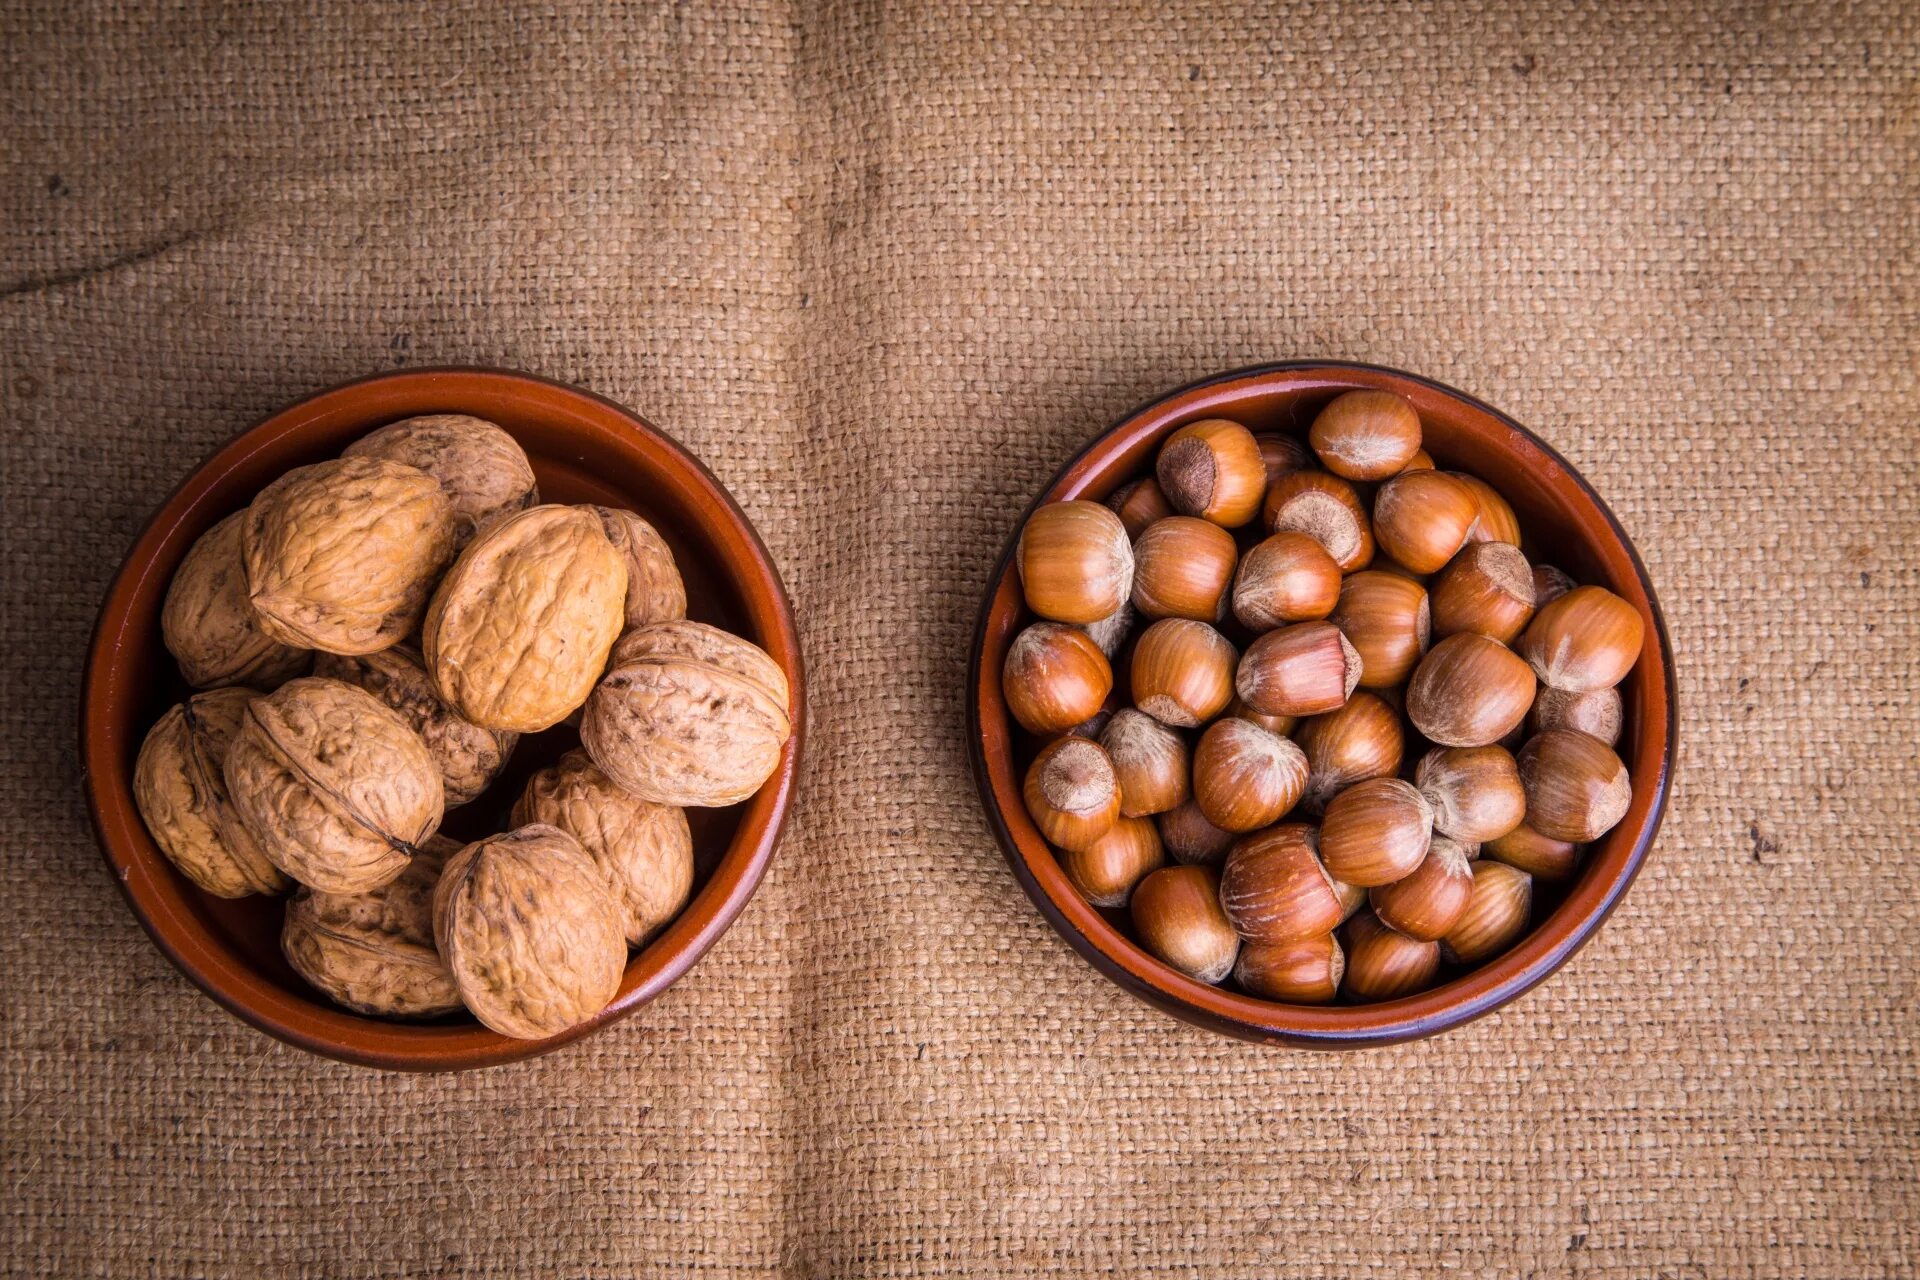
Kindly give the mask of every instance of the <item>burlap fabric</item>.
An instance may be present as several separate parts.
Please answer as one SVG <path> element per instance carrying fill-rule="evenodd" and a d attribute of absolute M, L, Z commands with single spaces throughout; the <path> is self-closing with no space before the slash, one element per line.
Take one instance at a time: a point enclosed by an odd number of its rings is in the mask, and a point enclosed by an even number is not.
<path fill-rule="evenodd" d="M 0 44 L 0 410 L 5 433 L 0 1124 L 4 1270 L 19 1275 L 1032 1274 L 1908 1277 L 1920 1255 L 1916 695 L 1920 449 L 1920 10 L 1896 0 L 1853 6 L 960 6 L 623 4 L 123 5 L 8 4 Z M 454 1078 L 406 1078 L 335 1066 L 273 1043 L 224 1015 L 167 966 L 111 888 L 84 819 L 73 744 L 79 658 L 99 597 L 138 525 L 197 455 L 282 404 L 354 374 L 425 361 L 523 366 L 630 402 L 706 458 L 757 522 L 792 588 L 810 659 L 815 720 L 803 802 L 760 896 L 704 964 L 642 1016 L 547 1060 Z M 1430 1042 L 1338 1058 L 1240 1045 L 1185 1027 L 1126 998 L 1055 939 L 1015 887 L 978 814 L 961 743 L 963 657 L 982 581 L 1022 504 L 1087 436 L 1156 391 L 1224 367 L 1307 354 L 1419 369 L 1487 398 L 1537 428 L 1610 498 L 1663 591 L 1680 667 L 1685 763 L 1659 849 L 1612 924 L 1553 982 L 1494 1018 Z"/>

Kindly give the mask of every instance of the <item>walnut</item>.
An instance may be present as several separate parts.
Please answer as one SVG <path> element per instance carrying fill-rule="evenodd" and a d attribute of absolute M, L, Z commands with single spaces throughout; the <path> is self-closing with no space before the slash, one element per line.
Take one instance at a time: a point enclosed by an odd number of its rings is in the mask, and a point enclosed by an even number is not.
<path fill-rule="evenodd" d="M 487 528 L 468 545 L 439 584 L 423 624 L 422 645 L 426 666 L 445 702 L 468 721 L 490 728 L 532 733 L 559 722 L 584 701 L 605 666 L 607 655 L 622 626 L 626 576 L 625 564 L 592 513 L 576 507 L 547 505 L 521 512 Z"/>
<path fill-rule="evenodd" d="M 283 643 L 350 654 L 378 651 L 398 641 L 417 624 L 437 577 L 453 553 L 453 518 L 450 502 L 432 476 L 416 468 L 376 458 L 344 458 L 292 470 L 260 492 L 245 513 L 244 552 L 249 592 L 264 632 Z"/>
<path fill-rule="evenodd" d="M 415 849 L 436 830 L 443 814 L 443 786 L 438 768 L 424 741 L 399 714 L 363 689 L 334 680 L 303 676 L 248 704 L 225 761 L 224 776 L 236 812 L 267 858 L 302 884 L 331 893 L 362 893 L 390 882 L 404 870 Z"/>
<path fill-rule="evenodd" d="M 694 867 L 691 835 L 685 812 L 677 806 L 654 804 L 635 798 L 616 786 L 581 750 L 568 753 L 554 766 L 534 774 L 511 814 L 515 827 L 532 822 L 548 823 L 572 835 L 603 870 L 623 908 L 626 942 L 638 947 L 679 912 L 689 897 Z"/>
<path fill-rule="evenodd" d="M 241 511 L 222 520 L 195 542 L 170 583 L 162 612 L 163 641 L 189 684 L 202 688 L 237 684 L 271 688 L 303 672 L 311 656 L 307 650 L 283 644 L 267 635 L 250 600 L 242 551 L 245 513 Z"/>
<path fill-rule="evenodd" d="M 462 847 L 456 842 L 437 835 L 427 839 L 397 878 L 377 889 L 357 894 L 335 894 L 302 887 L 288 899 L 280 943 L 287 961 L 302 978 L 337 1003 L 361 1013 L 400 1018 L 428 1018 L 461 1009 L 461 998 L 437 952 L 433 935 L 432 896 L 445 862 Z"/>
<path fill-rule="evenodd" d="M 441 700 L 417 652 L 404 644 L 377 653 L 357 656 L 322 654 L 315 661 L 314 674 L 361 687 L 398 712 L 420 734 L 441 772 L 447 808 L 461 806 L 479 796 L 501 771 L 519 738 L 517 733 L 483 728 L 460 717 Z"/>
<path fill-rule="evenodd" d="M 624 557 L 628 573 L 628 583 L 625 601 L 625 626 L 631 628 L 686 617 L 686 589 L 670 548 L 652 525 L 631 511 L 600 506 L 586 507 L 597 515 L 607 536 Z"/>
<path fill-rule="evenodd" d="M 432 901 L 437 946 L 466 1005 L 483 1024 L 504 1035 L 534 1040 L 554 1035 L 599 1013 L 617 994 L 627 955 L 622 913 L 603 873 L 571 835 L 546 824 L 533 824 L 471 844 L 448 862 Z"/>
<path fill-rule="evenodd" d="M 456 549 L 465 545 L 479 530 L 498 519 L 537 504 L 538 496 L 534 473 L 524 451 L 508 433 L 492 422 L 468 415 L 442 414 L 409 418 L 378 429 L 346 448 L 342 456 L 380 458 L 422 469 L 436 479 L 452 503 Z"/>
<path fill-rule="evenodd" d="M 791 731 L 786 677 L 772 658 L 748 642 L 705 624 L 681 621 L 636 629 L 621 640 L 607 673 L 588 699 L 580 730 L 584 747 L 601 770 L 633 795 L 653 803 L 714 807 L 734 804 L 751 796 L 774 772 Z"/>
<path fill-rule="evenodd" d="M 208 893 L 225 898 L 282 892 L 288 883 L 278 868 L 265 857 L 231 807 L 222 769 L 248 703 L 258 696 L 252 689 L 229 687 L 198 694 L 167 711 L 148 733 L 136 761 L 133 780 L 134 799 L 145 823 L 160 848 L 185 876 Z"/>

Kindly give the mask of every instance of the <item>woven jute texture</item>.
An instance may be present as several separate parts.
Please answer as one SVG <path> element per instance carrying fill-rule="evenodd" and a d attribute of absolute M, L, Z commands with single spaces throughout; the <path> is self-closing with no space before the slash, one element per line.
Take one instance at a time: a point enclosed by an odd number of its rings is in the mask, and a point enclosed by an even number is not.
<path fill-rule="evenodd" d="M 0 415 L 5 552 L 0 641 L 0 1271 L 23 1275 L 960 1275 L 1906 1277 L 1920 1267 L 1920 764 L 1920 520 L 1920 10 L 1911 5 L 1043 5 L 223 4 L 14 0 L 0 17 Z M 521 366 L 629 402 L 705 458 L 759 526 L 792 591 L 809 659 L 815 719 L 801 805 L 760 895 L 703 964 L 641 1016 L 542 1061 L 455 1077 L 411 1078 L 336 1066 L 274 1043 L 222 1013 L 167 965 L 114 892 L 86 825 L 74 751 L 78 666 L 96 605 L 136 529 L 196 457 L 279 406 L 352 375 L 426 362 Z M 983 580 L 1023 504 L 1085 439 L 1141 400 L 1208 372 L 1295 355 L 1367 360 L 1424 372 L 1494 402 L 1547 437 L 1604 493 L 1643 552 L 1667 608 L 1681 681 L 1684 757 L 1669 819 L 1644 875 L 1600 936 L 1551 982 L 1496 1016 L 1432 1041 L 1336 1058 L 1227 1042 L 1138 1006 L 1070 953 L 1018 892 L 979 815 L 962 746 L 964 654 Z"/>

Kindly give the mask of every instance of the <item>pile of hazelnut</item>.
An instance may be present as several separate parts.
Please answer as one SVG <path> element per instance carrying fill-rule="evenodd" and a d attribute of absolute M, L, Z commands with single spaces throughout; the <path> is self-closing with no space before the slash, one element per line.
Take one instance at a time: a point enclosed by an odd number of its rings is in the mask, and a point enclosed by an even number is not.
<path fill-rule="evenodd" d="M 777 662 L 750 642 L 687 617 L 685 585 L 667 542 L 634 512 L 597 506 L 540 505 L 531 463 L 500 426 L 466 415 L 431 415 L 390 424 L 354 443 L 339 458 L 291 470 L 195 542 L 170 585 L 162 616 L 163 640 L 195 693 L 152 726 L 135 763 L 134 799 L 159 848 L 202 891 L 225 898 L 286 893 L 281 948 L 294 971 L 336 1003 L 365 1014 L 426 1019 L 465 1009 L 503 1035 L 542 1039 L 595 1016 L 616 996 L 630 954 L 668 924 L 688 901 L 695 869 L 686 806 L 727 806 L 752 796 L 775 771 L 790 731 L 788 682 Z M 580 747 L 533 775 L 512 806 L 510 828 L 463 845 L 436 835 L 446 810 L 478 799 L 502 772 L 521 735 L 577 722 Z"/>
<path fill-rule="evenodd" d="M 1619 684 L 1642 651 L 1642 618 L 1625 599 L 1526 558 L 1513 508 L 1480 478 L 1434 468 L 1414 408 L 1389 392 L 1356 389 L 1331 400 L 1312 421 L 1307 444 L 1217 418 L 1183 425 L 1161 445 L 1154 472 L 1100 502 L 1070 501 L 1041 506 L 1024 527 L 1015 556 L 1027 606 L 1040 617 L 1011 642 L 1001 680 L 1009 712 L 1041 744 L 1024 778 L 1024 805 L 1077 890 L 1096 907 L 1127 910 L 1139 945 L 1188 976 L 1282 1002 L 1378 1001 L 1409 995 L 1505 951 L 1529 929 L 1535 883 L 1569 880 L 1583 849 L 1621 821 L 1631 798 L 1627 772 L 1615 751 L 1623 726 Z"/>

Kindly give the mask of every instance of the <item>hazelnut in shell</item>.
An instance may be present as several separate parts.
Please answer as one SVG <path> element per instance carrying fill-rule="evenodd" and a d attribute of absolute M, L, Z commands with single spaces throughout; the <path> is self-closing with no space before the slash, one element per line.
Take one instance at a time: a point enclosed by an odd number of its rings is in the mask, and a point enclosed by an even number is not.
<path fill-rule="evenodd" d="M 1111 616 L 1130 596 L 1134 566 L 1132 542 L 1120 517 L 1103 505 L 1086 500 L 1044 504 L 1029 517 L 1017 544 L 1015 558 L 1027 604 L 1043 619 L 1085 625 Z"/>
<path fill-rule="evenodd" d="M 1157 828 L 1151 819 L 1122 817 L 1102 836 L 1083 851 L 1060 850 L 1059 865 L 1087 902 L 1099 907 L 1116 908 L 1124 905 L 1141 879 L 1164 864 L 1165 858 Z"/>
<path fill-rule="evenodd" d="M 421 737 L 440 770 L 448 809 L 474 800 L 492 783 L 511 755 L 520 735 L 508 731 L 483 728 L 462 718 L 442 701 L 418 653 L 403 644 L 365 655 L 318 654 L 313 674 L 361 687 L 401 715 Z"/>
<path fill-rule="evenodd" d="M 1624 704 L 1618 689 L 1612 686 L 1576 693 L 1542 685 L 1538 691 L 1528 718 L 1528 725 L 1534 733 L 1556 728 L 1576 730 L 1597 738 L 1611 746 L 1618 746 L 1623 730 Z"/>
<path fill-rule="evenodd" d="M 1289 530 L 1276 533 L 1252 547 L 1240 561 L 1232 587 L 1232 612 L 1241 624 L 1256 632 L 1268 631 L 1288 623 L 1326 618 L 1334 608 L 1342 587 L 1340 568 L 1318 543 L 1303 533 Z"/>
<path fill-rule="evenodd" d="M 1323 621 L 1297 623 L 1259 636 L 1249 647 L 1236 670 L 1235 688 L 1240 698 L 1252 709 L 1267 714 L 1306 716 L 1330 711 L 1345 704 L 1357 686 L 1362 671 L 1359 654 L 1338 627 Z"/>
<path fill-rule="evenodd" d="M 1134 547 L 1135 564 L 1131 601 L 1137 613 L 1148 618 L 1184 617 L 1207 623 L 1217 622 L 1225 613 L 1228 593 L 1233 580 L 1237 551 L 1233 536 L 1217 524 L 1191 516 L 1173 516 L 1154 523 L 1139 536 Z"/>
<path fill-rule="evenodd" d="M 1177 514 L 1152 476 L 1128 483 L 1114 492 L 1107 500 L 1106 505 L 1120 517 L 1129 538 L 1136 539 L 1154 522 Z"/>
<path fill-rule="evenodd" d="M 1411 458 L 1401 469 L 1400 474 L 1415 471 L 1436 469 L 1433 457 L 1423 448 L 1415 451 Z"/>
<path fill-rule="evenodd" d="M 268 690 L 306 671 L 312 653 L 280 642 L 267 633 L 249 597 L 243 553 L 244 511 L 225 518 L 195 541 L 169 585 L 162 611 L 162 638 L 188 683 L 200 689 L 237 684 Z"/>
<path fill-rule="evenodd" d="M 1442 961 L 1438 942 L 1414 939 L 1393 930 L 1370 912 L 1357 915 L 1346 928 L 1345 947 L 1347 959 L 1344 988 L 1347 995 L 1362 1001 L 1374 1002 L 1400 998 L 1429 988 L 1437 975 Z"/>
<path fill-rule="evenodd" d="M 1334 1002 L 1345 972 L 1345 952 L 1331 933 L 1289 943 L 1242 946 L 1232 973 L 1240 988 L 1261 998 L 1296 1004 L 1322 1005 Z"/>
<path fill-rule="evenodd" d="M 1331 932 L 1345 915 L 1342 897 L 1318 855 L 1316 829 L 1303 824 L 1283 823 L 1242 838 L 1230 850 L 1221 873 L 1220 901 L 1229 921 L 1245 941 L 1266 944 L 1286 943 Z"/>
<path fill-rule="evenodd" d="M 1503 542 L 1482 541 L 1468 544 L 1439 574 L 1432 587 L 1432 621 L 1435 634 L 1442 637 L 1460 632 L 1472 632 L 1509 645 L 1532 617 L 1534 609 L 1534 584 L 1531 570 L 1517 546 Z"/>
<path fill-rule="evenodd" d="M 1266 528 L 1271 532 L 1298 530 L 1317 541 L 1347 574 L 1365 568 L 1374 557 L 1375 539 L 1367 510 L 1350 482 L 1322 470 L 1300 470 L 1276 478 L 1268 488 L 1262 509 Z"/>
<path fill-rule="evenodd" d="M 1631 784 L 1626 768 L 1609 744 L 1574 730 L 1554 729 L 1535 735 L 1520 751 L 1517 763 L 1527 802 L 1525 823 L 1544 836 L 1573 843 L 1591 842 L 1613 828 L 1623 817 L 1631 801 Z"/>
<path fill-rule="evenodd" d="M 136 759 L 132 782 L 135 803 L 155 843 L 180 872 L 207 893 L 223 899 L 282 892 L 288 885 L 287 877 L 261 851 L 231 805 L 223 769 L 232 742 L 240 729 L 246 706 L 257 696 L 254 690 L 230 686 L 197 694 L 163 714 L 146 736 Z"/>
<path fill-rule="evenodd" d="M 1449 476 L 1465 487 L 1472 496 L 1476 510 L 1476 517 L 1468 535 L 1468 542 L 1495 541 L 1520 547 L 1522 536 L 1518 519 L 1503 495 L 1483 480 L 1464 472 L 1448 472 Z"/>
<path fill-rule="evenodd" d="M 1281 476 L 1312 467 L 1312 458 L 1305 446 L 1291 436 L 1275 433 L 1256 433 L 1255 438 L 1266 470 L 1266 481 L 1269 486 Z"/>
<path fill-rule="evenodd" d="M 1444 936 L 1466 909 L 1472 893 L 1473 880 L 1468 850 L 1447 836 L 1434 835 L 1426 856 L 1414 871 L 1396 882 L 1370 889 L 1369 898 L 1373 911 L 1384 924 L 1412 938 L 1433 942 Z"/>
<path fill-rule="evenodd" d="M 1188 619 L 1163 619 L 1144 629 L 1135 645 L 1129 672 L 1132 699 L 1136 708 L 1175 728 L 1195 728 L 1219 715 L 1233 697 L 1237 655 L 1231 643 L 1211 626 Z"/>
<path fill-rule="evenodd" d="M 1577 869 L 1579 861 L 1579 846 L 1571 842 L 1552 839 L 1539 833 L 1523 822 L 1508 833 L 1485 842 L 1482 847 L 1484 856 L 1524 871 L 1539 880 L 1553 882 L 1568 880 Z"/>
<path fill-rule="evenodd" d="M 1468 906 L 1440 941 L 1444 958 L 1458 965 L 1478 965 L 1508 950 L 1526 930 L 1530 916 L 1533 880 L 1527 873 L 1497 861 L 1479 861 L 1472 868 L 1473 887 Z"/>
<path fill-rule="evenodd" d="M 1440 640 L 1420 662 L 1406 690 L 1406 711 L 1415 728 L 1435 743 L 1450 746 L 1479 746 L 1495 744 L 1521 724 L 1534 699 L 1537 684 L 1528 664 L 1501 643 L 1464 631 Z"/>
<path fill-rule="evenodd" d="M 1190 795 L 1190 754 L 1184 737 L 1148 715 L 1134 708 L 1124 708 L 1116 712 L 1098 736 L 1110 759 L 1120 785 L 1122 816 L 1135 817 L 1163 813 L 1183 805 Z"/>
<path fill-rule="evenodd" d="M 1219 900 L 1219 875 L 1209 866 L 1171 866 L 1149 873 L 1134 889 L 1129 906 L 1136 936 L 1147 952 L 1186 975 L 1204 983 L 1217 984 L 1231 973 L 1240 941 L 1224 913 Z"/>
<path fill-rule="evenodd" d="M 1341 923 L 1345 923 L 1367 905 L 1368 892 L 1366 888 L 1335 879 L 1334 886 L 1341 904 Z"/>
<path fill-rule="evenodd" d="M 1236 528 L 1252 521 L 1259 511 L 1266 486 L 1266 467 L 1258 444 L 1244 425 L 1217 418 L 1198 421 L 1179 428 L 1161 445 L 1156 462 L 1156 476 L 1163 494 L 1176 511 L 1209 521 L 1224 528 Z"/>
<path fill-rule="evenodd" d="M 1423 795 L 1411 785 L 1397 778 L 1376 778 L 1357 783 L 1333 797 L 1326 807 L 1319 834 L 1319 849 L 1329 874 L 1341 882 L 1364 888 L 1394 883 L 1415 871 L 1427 855 L 1433 827 L 1433 812 Z"/>
<path fill-rule="evenodd" d="M 1236 694 L 1224 714 L 1249 721 L 1273 732 L 1284 736 L 1291 735 L 1300 721 L 1300 717 L 1294 716 L 1269 714 L 1256 711 L 1249 707 Z"/>
<path fill-rule="evenodd" d="M 604 506 L 585 507 L 599 519 L 603 532 L 622 557 L 627 570 L 627 586 L 624 601 L 625 627 L 630 629 L 655 623 L 684 619 L 688 611 L 684 583 L 670 548 L 654 526 L 633 512 Z"/>
<path fill-rule="evenodd" d="M 1112 670 L 1096 641 L 1080 628 L 1058 623 L 1037 622 L 1020 631 L 1009 647 L 1002 672 L 1002 687 L 1010 713 L 1026 732 L 1042 735 L 1067 731 L 1100 711 L 1112 687 Z"/>
<path fill-rule="evenodd" d="M 470 415 L 442 414 L 409 418 L 375 430 L 346 448 L 342 456 L 384 459 L 420 469 L 434 478 L 449 498 L 453 512 L 455 548 L 463 547 L 485 525 L 539 502 L 535 477 L 527 456 L 510 434 L 490 421 Z"/>
<path fill-rule="evenodd" d="M 1340 709 L 1303 720 L 1293 733 L 1306 758 L 1310 774 L 1303 799 L 1310 810 L 1319 811 L 1343 789 L 1369 778 L 1391 777 L 1399 772 L 1405 747 L 1405 736 L 1398 713 L 1380 695 L 1359 691 Z"/>
<path fill-rule="evenodd" d="M 1435 830 L 1466 844 L 1476 844 L 1495 839 L 1513 830 L 1524 819 L 1526 802 L 1515 759 L 1503 746 L 1491 745 L 1466 748 L 1437 748 L 1427 753 L 1416 766 L 1415 784 L 1433 809 Z"/>
<path fill-rule="evenodd" d="M 1534 603 L 1536 612 L 1552 601 L 1570 592 L 1577 585 L 1571 577 L 1563 571 L 1551 565 L 1540 564 L 1533 567 Z"/>
<path fill-rule="evenodd" d="M 1292 741 L 1246 720 L 1225 716 L 1211 724 L 1202 735 L 1193 753 L 1193 796 L 1207 820 L 1222 830 L 1237 833 L 1251 832 L 1279 820 L 1296 804 L 1308 780 L 1305 756 Z"/>
<path fill-rule="evenodd" d="M 424 842 L 397 878 L 378 888 L 357 894 L 334 894 L 300 886 L 287 902 L 281 933 L 281 951 L 295 972 L 334 1002 L 359 1013 L 391 1018 L 430 1018 L 461 1010 L 463 1001 L 436 949 L 433 930 L 432 896 L 446 861 L 462 848 L 458 843 L 437 835 Z"/>
<path fill-rule="evenodd" d="M 1586 692 L 1616 685 L 1632 668 L 1641 653 L 1644 628 L 1639 612 L 1621 597 L 1598 586 L 1579 586 L 1540 608 L 1520 639 L 1518 649 L 1544 685 L 1569 692 Z"/>
<path fill-rule="evenodd" d="M 1362 388 L 1339 395 L 1318 412 L 1309 430 L 1309 441 L 1326 469 L 1351 481 L 1379 481 L 1400 473 L 1420 448 L 1422 432 L 1418 415 L 1410 404 L 1390 392 Z"/>
<path fill-rule="evenodd" d="M 1337 602 L 1328 620 L 1338 627 L 1361 656 L 1360 687 L 1383 690 L 1404 684 L 1428 648 L 1432 634 L 1428 591 L 1418 580 L 1381 568 L 1351 574 L 1340 583 Z"/>
<path fill-rule="evenodd" d="M 1030 816 L 1048 842 L 1073 853 L 1091 849 L 1111 828 L 1120 816 L 1120 787 L 1111 759 L 1099 744 L 1086 738 L 1062 737 L 1045 746 L 1028 767 L 1022 796 Z"/>
<path fill-rule="evenodd" d="M 1399 564 L 1419 575 L 1437 572 L 1466 544 L 1479 510 L 1471 490 L 1450 475 L 1436 471 L 1416 471 L 1393 477 L 1383 484 L 1374 498 L 1373 533 L 1380 550 Z"/>
<path fill-rule="evenodd" d="M 1194 801 L 1190 800 L 1156 816 L 1156 822 L 1164 849 L 1177 862 L 1190 865 L 1214 865 L 1222 861 L 1235 840 L 1234 834 L 1214 826 L 1205 816 Z"/>
<path fill-rule="evenodd" d="M 1135 613 L 1130 603 L 1124 603 L 1112 615 L 1092 623 L 1080 624 L 1080 628 L 1091 638 L 1102 653 L 1111 662 L 1119 652 L 1132 632 L 1135 620 Z"/>

